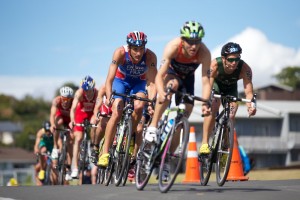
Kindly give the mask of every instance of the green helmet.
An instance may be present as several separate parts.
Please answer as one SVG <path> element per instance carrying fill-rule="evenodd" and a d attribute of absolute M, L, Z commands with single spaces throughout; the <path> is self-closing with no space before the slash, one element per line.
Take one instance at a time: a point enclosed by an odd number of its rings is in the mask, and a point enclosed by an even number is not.
<path fill-rule="evenodd" d="M 183 37 L 189 39 L 202 39 L 204 37 L 205 33 L 203 28 L 201 24 L 197 22 L 193 21 L 187 21 L 182 27 L 180 30 L 180 34 L 182 38 Z"/>

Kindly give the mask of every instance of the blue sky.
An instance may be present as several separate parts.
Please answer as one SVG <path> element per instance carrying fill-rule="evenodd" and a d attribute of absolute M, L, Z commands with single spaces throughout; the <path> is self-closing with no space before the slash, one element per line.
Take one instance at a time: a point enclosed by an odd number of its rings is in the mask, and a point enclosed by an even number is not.
<path fill-rule="evenodd" d="M 48 99 L 53 98 L 54 91 L 64 83 L 70 81 L 79 83 L 81 78 L 88 74 L 95 78 L 98 86 L 104 82 L 114 50 L 125 43 L 126 34 L 134 30 L 144 31 L 148 36 L 148 42 L 147 47 L 153 50 L 157 55 L 159 63 L 165 44 L 174 37 L 179 36 L 179 29 L 185 21 L 193 20 L 199 21 L 204 27 L 206 34 L 203 41 L 212 52 L 213 57 L 219 56 L 221 46 L 227 42 L 232 41 L 240 43 L 243 49 L 242 58 L 252 67 L 254 76 L 254 85 L 259 86 L 273 82 L 272 75 L 287 65 L 295 65 L 300 66 L 300 2 L 292 0 L 266 0 L 262 1 L 254 0 L 249 1 L 239 0 L 195 0 L 185 1 L 173 0 L 147 1 L 117 0 L 113 1 L 95 0 L 86 1 L 68 0 L 61 1 L 57 0 L 46 1 L 34 0 L 0 0 L 0 92 L 20 98 L 27 94 Z M 201 83 L 197 83 L 197 88 L 201 91 Z"/>

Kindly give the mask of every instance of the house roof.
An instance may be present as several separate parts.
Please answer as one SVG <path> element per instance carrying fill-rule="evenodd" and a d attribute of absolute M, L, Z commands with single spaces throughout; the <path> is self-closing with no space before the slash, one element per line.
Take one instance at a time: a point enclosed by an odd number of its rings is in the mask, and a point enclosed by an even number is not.
<path fill-rule="evenodd" d="M 36 158 L 33 152 L 30 152 L 21 148 L 2 147 L 0 147 L 0 163 L 5 163 L 9 162 L 18 163 L 32 163 L 32 164 L 36 163 Z"/>
<path fill-rule="evenodd" d="M 269 84 L 255 89 L 256 90 L 263 90 L 267 88 L 272 88 L 270 87 L 277 88 L 283 90 L 285 90 L 291 92 L 293 91 L 293 88 L 289 86 L 277 84 Z"/>
<path fill-rule="evenodd" d="M 0 132 L 21 132 L 23 130 L 23 126 L 19 123 L 16 123 L 8 121 L 3 121 L 1 122 L 0 123 Z"/>
<path fill-rule="evenodd" d="M 298 114 L 300 114 L 300 101 L 281 101 L 275 100 L 277 101 L 271 100 L 258 100 L 257 105 L 257 112 L 254 118 L 273 118 L 271 119 L 279 118 L 283 118 L 283 115 L 287 113 Z M 201 116 L 202 112 L 201 111 L 201 104 L 195 103 L 195 105 L 192 113 L 189 119 L 190 122 L 195 123 L 199 122 L 203 122 L 204 118 L 202 117 Z M 248 116 L 247 109 L 245 105 L 239 105 L 239 108 L 236 115 L 236 118 L 248 118 Z"/>

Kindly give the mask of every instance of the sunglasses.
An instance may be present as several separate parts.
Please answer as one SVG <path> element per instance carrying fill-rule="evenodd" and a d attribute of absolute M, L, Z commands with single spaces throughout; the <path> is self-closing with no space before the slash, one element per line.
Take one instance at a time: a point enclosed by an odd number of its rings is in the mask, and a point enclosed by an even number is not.
<path fill-rule="evenodd" d="M 239 57 L 235 57 L 237 58 L 226 58 L 227 61 L 231 63 L 235 61 L 235 62 L 239 62 L 241 58 Z"/>
<path fill-rule="evenodd" d="M 61 98 L 63 102 L 67 102 L 72 100 L 72 98 L 62 97 Z"/>
<path fill-rule="evenodd" d="M 200 39 L 186 39 L 185 37 L 184 41 L 186 41 L 189 45 L 193 45 L 196 44 L 196 45 L 201 43 L 202 40 Z"/>

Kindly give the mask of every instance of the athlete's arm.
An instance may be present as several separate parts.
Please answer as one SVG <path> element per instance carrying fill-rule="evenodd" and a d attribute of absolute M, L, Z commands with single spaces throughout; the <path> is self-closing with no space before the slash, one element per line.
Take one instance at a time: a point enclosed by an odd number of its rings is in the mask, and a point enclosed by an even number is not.
<path fill-rule="evenodd" d="M 158 101 L 159 102 L 164 102 L 166 93 L 165 91 L 164 78 L 171 63 L 171 60 L 175 57 L 178 50 L 179 43 L 180 38 L 176 38 L 176 39 L 170 41 L 166 46 L 164 50 L 163 55 L 161 62 L 160 67 L 158 71 L 155 80 L 155 84 L 157 89 L 158 97 L 157 95 Z"/>
<path fill-rule="evenodd" d="M 203 44 L 201 44 L 201 52 L 200 50 L 201 55 L 202 73 L 202 97 L 206 99 L 209 99 L 211 91 L 212 86 L 210 82 L 210 76 L 211 72 L 210 68 L 211 64 L 211 56 L 210 52 L 207 47 Z"/>
<path fill-rule="evenodd" d="M 57 111 L 57 104 L 58 102 L 57 97 L 53 99 L 52 104 L 50 111 L 50 121 L 51 125 L 50 130 L 53 134 L 55 128 L 56 128 L 55 120 L 55 116 Z"/>
<path fill-rule="evenodd" d="M 34 148 L 34 152 L 35 154 L 39 153 L 39 145 L 41 138 L 41 137 L 43 133 L 43 129 L 41 129 L 37 132 L 36 137 Z"/>
<path fill-rule="evenodd" d="M 147 52 L 147 59 L 146 63 L 148 67 L 148 70 L 146 74 L 147 84 L 148 98 L 150 99 L 154 99 L 156 95 L 155 78 L 157 74 L 157 59 L 156 55 L 152 51 L 148 49 Z"/>
<path fill-rule="evenodd" d="M 107 97 L 106 101 L 106 105 L 110 104 L 109 103 L 109 100 L 112 94 L 112 85 L 117 69 L 119 64 L 123 63 L 125 54 L 124 48 L 122 47 L 120 47 L 115 50 L 115 51 L 112 58 L 112 61 L 109 67 L 109 71 L 107 76 L 105 84 L 106 90 L 106 97 Z"/>
<path fill-rule="evenodd" d="M 79 102 L 82 96 L 83 89 L 81 88 L 79 88 L 75 93 L 74 97 L 70 111 L 70 123 L 69 125 L 71 129 L 73 128 L 73 124 L 75 121 L 75 112 L 77 105 Z"/>
<path fill-rule="evenodd" d="M 247 99 L 252 99 L 253 97 L 253 90 L 252 75 L 252 71 L 248 64 L 244 62 L 244 63 L 241 70 L 240 78 L 243 79 L 244 90 L 246 98 Z M 252 108 L 251 103 L 247 103 L 247 104 L 249 115 L 255 115 L 256 111 L 256 108 Z"/>

